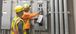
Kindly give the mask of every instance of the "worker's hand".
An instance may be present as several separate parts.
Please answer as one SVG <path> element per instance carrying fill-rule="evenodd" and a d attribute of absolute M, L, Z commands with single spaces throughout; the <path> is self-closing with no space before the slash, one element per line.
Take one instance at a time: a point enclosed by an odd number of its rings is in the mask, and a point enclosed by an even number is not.
<path fill-rule="evenodd" d="M 13 30 L 15 34 L 18 34 L 18 30 L 15 29 Z"/>
<path fill-rule="evenodd" d="M 40 15 L 40 12 L 32 12 L 33 15 L 36 16 Z"/>
<path fill-rule="evenodd" d="M 26 32 L 25 28 L 23 31 L 24 32 Z"/>

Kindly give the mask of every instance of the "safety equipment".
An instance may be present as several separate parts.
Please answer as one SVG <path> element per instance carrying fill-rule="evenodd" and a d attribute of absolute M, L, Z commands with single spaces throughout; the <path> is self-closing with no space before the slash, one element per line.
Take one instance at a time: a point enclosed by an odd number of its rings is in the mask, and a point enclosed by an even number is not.
<path fill-rule="evenodd" d="M 29 4 L 25 2 L 23 5 L 24 8 L 30 8 L 30 5 Z"/>
<path fill-rule="evenodd" d="M 23 9 L 23 7 L 19 5 L 15 7 L 15 9 L 16 13 L 21 12 Z"/>
<path fill-rule="evenodd" d="M 20 23 L 16 23 L 19 21 L 23 23 L 23 27 L 24 25 L 24 21 L 17 16 L 15 16 L 12 21 L 11 28 L 11 34 L 18 34 L 19 30 L 18 24 Z M 26 30 L 25 32 L 23 28 L 23 34 L 26 34 Z M 21 29 L 21 28 L 20 27 L 20 29 Z"/>

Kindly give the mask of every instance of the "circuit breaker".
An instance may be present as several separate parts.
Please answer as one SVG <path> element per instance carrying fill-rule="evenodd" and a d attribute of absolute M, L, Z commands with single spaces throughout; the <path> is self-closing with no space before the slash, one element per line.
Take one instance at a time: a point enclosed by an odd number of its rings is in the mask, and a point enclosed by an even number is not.
<path fill-rule="evenodd" d="M 34 3 L 33 1 L 31 8 L 32 6 L 32 11 L 39 12 L 40 12 L 41 15 L 43 15 L 43 17 L 41 21 L 41 23 L 36 23 L 35 21 L 34 25 L 34 29 L 37 30 L 47 30 L 47 1 L 35 1 Z"/>
<path fill-rule="evenodd" d="M 1 29 L 10 29 L 11 19 L 12 21 L 11 16 L 11 11 L 12 13 L 11 8 L 11 1 L 3 1 L 2 9 L 2 13 L 1 24 Z"/>

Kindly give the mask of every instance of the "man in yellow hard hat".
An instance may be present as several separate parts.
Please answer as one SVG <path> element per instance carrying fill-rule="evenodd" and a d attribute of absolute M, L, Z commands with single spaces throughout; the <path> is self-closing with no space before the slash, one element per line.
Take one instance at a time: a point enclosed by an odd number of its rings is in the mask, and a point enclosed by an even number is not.
<path fill-rule="evenodd" d="M 23 31 L 24 22 L 21 18 L 21 17 L 23 13 L 23 7 L 20 5 L 19 5 L 15 7 L 16 16 L 13 18 L 11 26 L 11 34 L 25 34 L 27 33 Z"/>

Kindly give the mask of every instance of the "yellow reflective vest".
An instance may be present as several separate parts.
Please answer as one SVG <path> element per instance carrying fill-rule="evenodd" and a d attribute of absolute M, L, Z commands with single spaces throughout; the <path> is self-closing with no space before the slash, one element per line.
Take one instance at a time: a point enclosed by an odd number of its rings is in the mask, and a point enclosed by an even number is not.
<path fill-rule="evenodd" d="M 17 16 L 14 17 L 11 24 L 11 34 L 18 34 L 18 23 L 19 23 L 19 21 L 23 21 L 23 26 L 24 26 L 24 21 Z M 23 34 L 26 34 L 26 31 L 24 31 L 24 29 L 23 29 Z M 24 28 L 24 27 L 23 27 Z"/>

